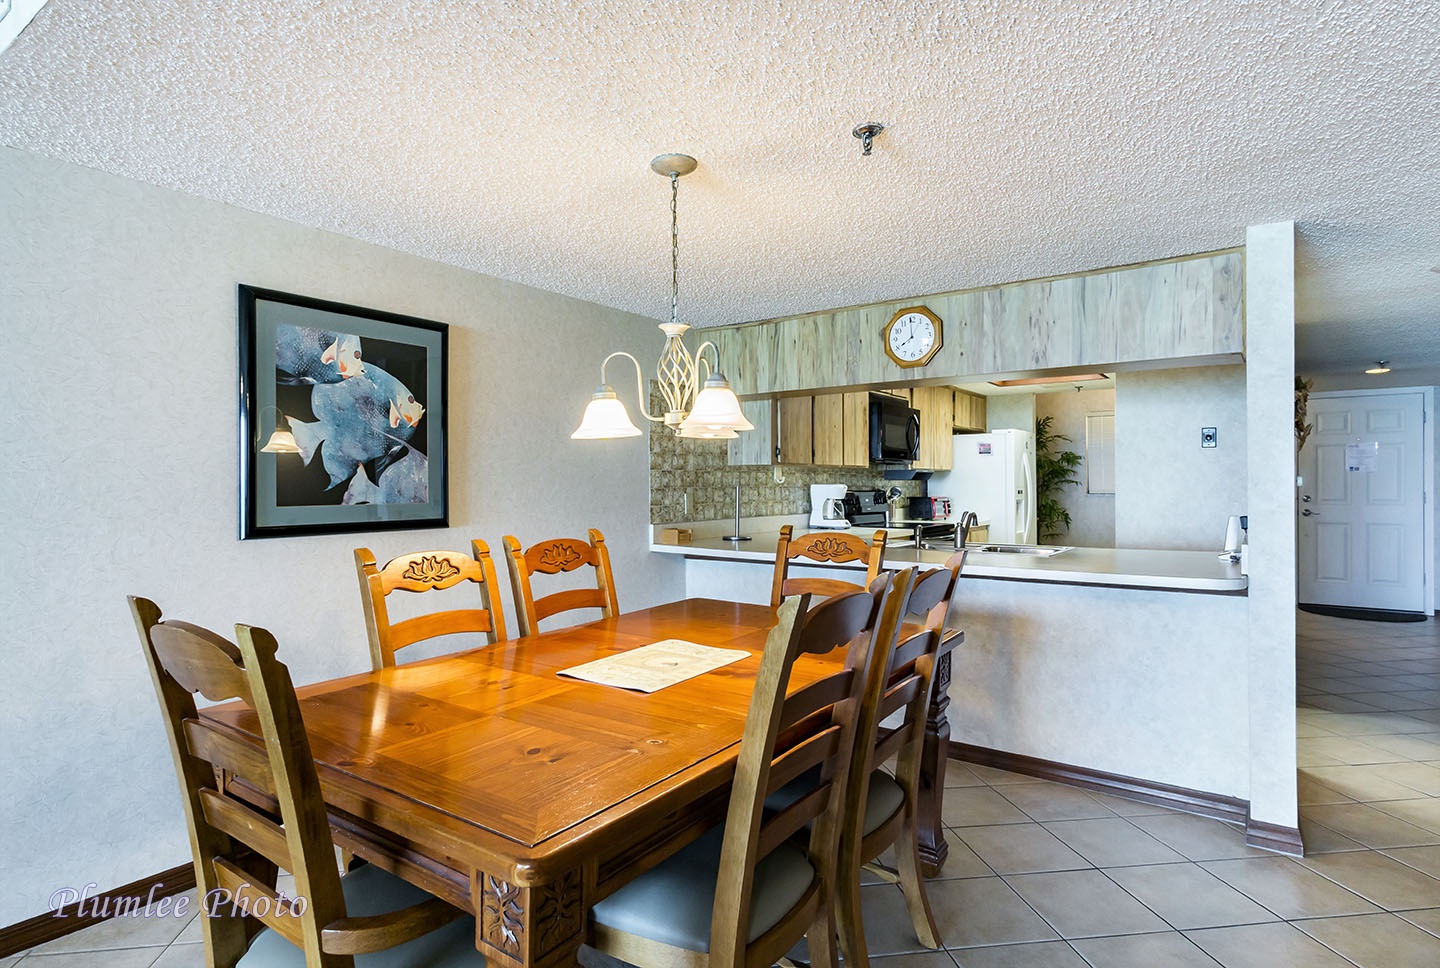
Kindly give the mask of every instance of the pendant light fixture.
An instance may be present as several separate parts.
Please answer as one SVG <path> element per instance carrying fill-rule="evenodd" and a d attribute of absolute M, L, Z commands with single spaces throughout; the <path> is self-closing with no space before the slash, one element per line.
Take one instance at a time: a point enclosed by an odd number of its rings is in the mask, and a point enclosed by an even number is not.
<path fill-rule="evenodd" d="M 612 358 L 625 357 L 634 364 L 637 376 L 637 397 L 642 415 L 648 420 L 671 427 L 683 438 L 721 439 L 738 437 L 736 432 L 755 429 L 743 414 L 738 400 L 725 377 L 719 371 L 718 349 L 712 341 L 704 341 L 692 356 L 682 338 L 691 326 L 678 321 L 678 178 L 696 169 L 696 159 L 682 154 L 665 154 L 652 159 L 651 169 L 671 180 L 672 291 L 669 322 L 658 325 L 666 339 L 655 371 L 665 409 L 662 416 L 651 415 L 644 396 L 646 384 L 638 359 L 624 351 L 613 352 L 602 363 L 602 381 L 586 408 L 581 424 L 571 435 L 572 439 L 604 439 L 639 436 L 641 432 L 612 388 L 605 381 L 605 369 Z M 703 354 L 708 346 L 716 360 L 713 368 Z"/>

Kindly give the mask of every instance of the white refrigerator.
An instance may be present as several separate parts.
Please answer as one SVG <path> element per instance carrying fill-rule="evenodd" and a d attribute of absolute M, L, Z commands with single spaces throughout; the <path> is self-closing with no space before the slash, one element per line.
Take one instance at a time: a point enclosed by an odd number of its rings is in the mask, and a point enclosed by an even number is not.
<path fill-rule="evenodd" d="M 981 522 L 989 522 L 988 542 L 1034 544 L 1038 541 L 1035 493 L 1036 477 L 1034 434 L 1016 429 L 1005 429 L 983 434 L 961 434 L 953 437 L 954 457 L 952 470 L 933 474 L 928 485 L 929 495 L 951 498 L 952 519 L 957 520 L 964 511 L 973 510 Z"/>

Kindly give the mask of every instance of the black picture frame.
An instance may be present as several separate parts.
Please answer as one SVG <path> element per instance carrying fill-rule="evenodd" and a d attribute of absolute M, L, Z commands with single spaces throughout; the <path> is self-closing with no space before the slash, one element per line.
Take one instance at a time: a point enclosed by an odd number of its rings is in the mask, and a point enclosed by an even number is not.
<path fill-rule="evenodd" d="M 240 284 L 238 288 L 239 355 L 240 539 L 448 527 L 448 326 L 444 323 Z M 266 450 L 274 433 L 289 429 L 295 446 L 279 453 Z"/>

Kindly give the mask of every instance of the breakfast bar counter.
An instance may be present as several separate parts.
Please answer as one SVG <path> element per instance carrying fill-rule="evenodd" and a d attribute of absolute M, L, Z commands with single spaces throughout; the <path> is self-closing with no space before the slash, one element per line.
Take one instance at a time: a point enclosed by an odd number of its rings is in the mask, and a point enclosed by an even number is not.
<path fill-rule="evenodd" d="M 1096 788 L 1245 824 L 1250 794 L 1249 579 L 1215 551 L 1175 551 L 1076 547 L 1047 557 L 970 550 L 949 620 L 966 638 L 937 673 L 937 684 L 948 692 L 945 729 L 952 740 L 952 755 L 1038 776 L 1076 778 Z M 735 531 L 735 521 L 686 523 L 681 545 L 665 543 L 665 528 L 657 526 L 651 550 L 684 568 L 687 595 L 762 603 L 768 601 L 779 529 L 790 523 L 797 534 L 810 531 L 804 518 L 742 518 L 739 530 L 753 539 L 739 544 L 722 539 Z M 951 552 L 914 548 L 907 531 L 890 532 L 884 562 L 890 568 L 940 565 Z M 835 577 L 843 565 L 809 565 L 802 573 Z M 875 529 L 853 529 L 868 539 Z M 1251 842 L 1270 846 L 1262 834 Z"/>
<path fill-rule="evenodd" d="M 1051 556 L 985 552 L 983 542 L 972 548 L 964 567 L 964 577 L 1016 581 L 1109 586 L 1218 594 L 1244 594 L 1249 583 L 1239 564 L 1218 557 L 1216 552 L 1073 547 Z M 751 541 L 735 542 L 695 533 L 688 544 L 653 543 L 650 551 L 703 560 L 773 564 L 779 527 L 747 529 Z M 933 567 L 943 563 L 951 551 L 916 549 L 909 540 L 909 531 L 891 529 L 885 555 L 885 567 L 900 568 L 916 565 Z M 817 568 L 859 568 L 857 563 L 817 566 Z M 850 531 L 868 538 L 875 528 Z M 796 527 L 797 535 L 810 529 Z"/>

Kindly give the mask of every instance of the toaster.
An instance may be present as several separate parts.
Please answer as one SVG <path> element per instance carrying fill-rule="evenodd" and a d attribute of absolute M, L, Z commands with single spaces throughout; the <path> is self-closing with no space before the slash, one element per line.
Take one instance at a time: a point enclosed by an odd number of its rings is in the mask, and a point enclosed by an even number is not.
<path fill-rule="evenodd" d="M 907 516 L 913 520 L 946 520 L 951 516 L 952 510 L 951 500 L 947 497 L 914 497 L 909 499 L 907 506 Z"/>

